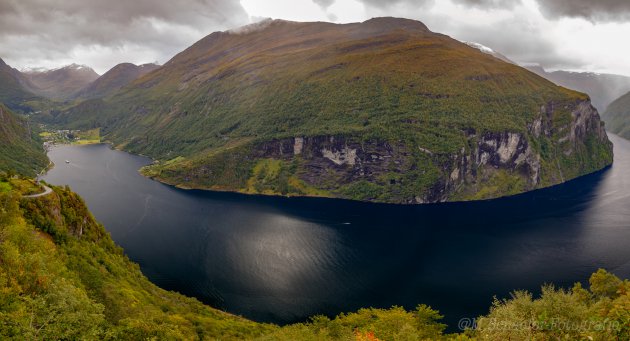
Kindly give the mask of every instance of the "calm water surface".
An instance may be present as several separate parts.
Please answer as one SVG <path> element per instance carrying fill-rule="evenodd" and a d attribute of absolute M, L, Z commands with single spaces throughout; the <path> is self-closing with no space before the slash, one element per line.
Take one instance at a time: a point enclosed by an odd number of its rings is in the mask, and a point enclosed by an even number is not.
<path fill-rule="evenodd" d="M 624 277 L 630 277 L 630 142 L 611 135 L 615 148 L 615 163 L 612 168 L 554 188 L 509 198 L 485 202 L 407 207 L 310 198 L 293 199 L 181 190 L 141 177 L 136 170 L 151 161 L 146 158 L 112 150 L 106 145 L 56 147 L 48 154 L 57 166 L 43 178 L 54 185 L 67 185 L 83 196 L 92 212 L 149 278 L 161 287 L 195 297 L 216 307 L 259 321 L 282 323 L 301 321 L 314 314 L 334 315 L 364 307 L 388 307 L 398 304 L 412 309 L 421 302 L 440 310 L 453 328 L 461 317 L 474 317 L 487 312 L 494 295 L 506 298 L 513 289 L 527 289 L 536 292 L 545 281 L 566 287 L 577 281 L 585 282 L 591 273 L 602 267 Z"/>

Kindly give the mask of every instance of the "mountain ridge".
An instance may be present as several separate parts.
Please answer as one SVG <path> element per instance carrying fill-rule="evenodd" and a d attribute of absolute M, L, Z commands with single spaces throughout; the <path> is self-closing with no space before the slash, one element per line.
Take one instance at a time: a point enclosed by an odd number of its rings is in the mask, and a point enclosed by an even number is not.
<path fill-rule="evenodd" d="M 75 64 L 69 65 L 54 69 L 42 71 L 32 71 L 23 73 L 24 77 L 29 81 L 31 85 L 28 90 L 43 97 L 54 100 L 66 100 L 71 98 L 78 91 L 97 79 L 99 76 L 93 69 L 87 66 Z"/>
<path fill-rule="evenodd" d="M 120 63 L 115 66 L 73 95 L 74 98 L 91 99 L 95 98 L 106 97 L 140 77 L 160 67 L 159 65 L 149 63 L 140 65 L 136 65 L 131 63 Z"/>
<path fill-rule="evenodd" d="M 144 170 L 145 175 L 182 187 L 281 195 L 313 195 L 382 202 L 413 203 L 487 199 L 553 185 L 601 169 L 612 162 L 612 150 L 596 110 L 590 104 L 588 96 L 558 86 L 518 66 L 500 60 L 442 34 L 431 32 L 424 24 L 407 19 L 377 18 L 360 23 L 344 24 L 273 21 L 235 31 L 214 32 L 173 57 L 163 67 L 135 81 L 98 105 L 91 115 L 84 115 L 80 109 L 60 114 L 58 123 L 101 128 L 111 142 L 126 150 L 154 157 L 161 162 Z"/>

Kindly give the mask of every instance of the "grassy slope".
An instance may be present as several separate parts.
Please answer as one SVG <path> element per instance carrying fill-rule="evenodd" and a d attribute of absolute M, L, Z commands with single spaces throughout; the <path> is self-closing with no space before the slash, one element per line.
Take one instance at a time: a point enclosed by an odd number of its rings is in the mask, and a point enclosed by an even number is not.
<path fill-rule="evenodd" d="M 365 200 L 378 191 L 385 194 L 376 201 L 400 202 L 425 191 L 439 178 L 447 177 L 443 169 L 455 153 L 470 146 L 465 132 L 516 132 L 528 135 L 527 126 L 539 116 L 541 107 L 553 103 L 554 136 L 533 146 L 540 152 L 546 148 L 542 185 L 549 185 L 597 170 L 610 162 L 610 146 L 590 145 L 568 158 L 559 153 L 560 126 L 571 121 L 571 107 L 589 99 L 586 95 L 562 88 L 522 68 L 499 60 L 446 36 L 431 32 L 421 23 L 404 19 L 380 18 L 357 24 L 301 23 L 273 21 L 237 32 L 215 32 L 175 57 L 161 68 L 139 79 L 107 100 L 86 102 L 59 116 L 57 122 L 71 127 L 88 128 L 101 127 L 105 138 L 126 150 L 169 162 L 167 167 L 156 166 L 147 173 L 163 181 L 189 187 L 249 191 L 247 184 L 253 175 L 258 161 L 247 154 L 257 145 L 275 139 L 300 136 L 343 136 L 359 142 L 381 141 L 402 146 L 412 154 L 407 158 L 409 171 L 400 172 L 401 183 L 413 183 L 405 188 L 390 188 L 386 173 L 379 183 L 367 181 L 348 184 L 331 195 Z M 508 184 L 488 193 L 489 197 L 523 191 L 516 176 L 510 176 Z M 188 180 L 203 167 L 209 167 L 213 175 L 196 182 Z M 421 150 L 431 150 L 435 157 L 429 160 Z M 292 194 L 308 194 L 314 191 L 296 191 Z M 294 178 L 304 171 L 298 166 Z M 273 193 L 282 194 L 281 188 L 275 187 Z"/>
<path fill-rule="evenodd" d="M 42 144 L 38 137 L 30 130 L 26 121 L 14 114 L 0 102 L 0 171 L 6 171 L 11 170 L 21 174 L 33 176 L 48 165 L 48 160 L 42 147 Z"/>
<path fill-rule="evenodd" d="M 80 198 L 67 189 L 55 187 L 54 194 L 37 199 L 20 199 L 20 190 L 28 180 L 8 180 L 0 174 L 0 297 L 0 338 L 59 339 L 191 340 L 196 339 L 242 340 L 247 339 L 274 340 L 450 340 L 559 339 L 628 340 L 630 335 L 630 283 L 619 279 L 602 270 L 591 277 L 589 291 L 577 285 L 570 291 L 545 287 L 542 298 L 536 299 L 526 292 L 515 292 L 512 299 L 495 302 L 488 315 L 478 320 L 478 330 L 445 336 L 440 314 L 421 304 L 413 312 L 397 307 L 389 309 L 362 309 L 355 313 L 342 314 L 332 319 L 319 316 L 308 322 L 281 327 L 257 323 L 215 310 L 193 299 L 157 288 L 142 275 L 138 266 L 127 259 L 120 248 L 114 244 L 102 226 L 96 223 Z"/>
<path fill-rule="evenodd" d="M 608 130 L 625 138 L 630 139 L 630 92 L 611 103 L 603 116 L 604 121 L 606 122 L 606 126 Z"/>
<path fill-rule="evenodd" d="M 3 213 L 2 222 L 2 265 L 0 300 L 0 334 L 4 337 L 30 336 L 36 339 L 80 338 L 97 339 L 172 339 L 219 338 L 225 340 L 251 338 L 273 329 L 272 326 L 255 323 L 208 307 L 193 299 L 160 289 L 148 281 L 141 273 L 138 266 L 127 259 L 120 248 L 116 246 L 102 226 L 96 223 L 80 198 L 69 190 L 55 187 L 54 194 L 37 199 L 21 199 L 21 212 L 17 208 L 18 198 L 15 191 L 2 194 Z"/>
<path fill-rule="evenodd" d="M 464 140 L 457 128 L 475 128 L 480 131 L 496 129 L 522 131 L 542 105 L 553 99 L 560 100 L 586 99 L 585 95 L 563 89 L 519 67 L 503 62 L 447 37 L 416 27 L 407 30 L 387 29 L 385 24 L 376 21 L 370 24 L 337 25 L 322 23 L 273 22 L 263 30 L 245 34 L 213 33 L 177 56 L 150 77 L 144 77 L 114 98 L 110 110 L 103 109 L 104 114 L 75 113 L 66 122 L 97 123 L 103 126 L 113 140 L 120 143 L 129 142 L 128 149 L 166 159 L 175 153 L 186 156 L 225 145 L 227 140 L 255 137 L 266 139 L 287 136 L 358 133 L 367 137 L 406 138 L 416 140 L 435 152 L 457 150 Z M 415 124 L 404 123 L 413 118 Z"/>

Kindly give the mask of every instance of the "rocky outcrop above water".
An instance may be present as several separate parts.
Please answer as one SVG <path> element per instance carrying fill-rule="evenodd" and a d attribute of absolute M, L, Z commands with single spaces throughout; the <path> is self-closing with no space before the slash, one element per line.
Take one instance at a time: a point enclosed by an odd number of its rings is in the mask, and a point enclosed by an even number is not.
<path fill-rule="evenodd" d="M 249 143 L 238 152 L 230 151 L 231 156 L 237 155 L 238 165 L 251 169 L 248 179 L 236 188 L 211 182 L 207 188 L 237 190 L 250 193 L 327 196 L 370 201 L 415 204 L 464 200 L 487 199 L 516 194 L 557 184 L 601 169 L 612 163 L 612 148 L 598 114 L 588 101 L 562 105 L 551 103 L 543 107 L 523 131 L 478 131 L 467 129 L 462 131 L 465 142 L 455 153 L 437 153 L 423 146 L 402 141 L 388 141 L 376 139 L 362 139 L 349 135 L 302 136 Z M 176 171 L 163 168 L 170 179 L 179 178 L 178 186 L 197 187 L 219 173 L 212 168 L 222 158 L 215 156 L 190 168 L 178 166 Z M 160 173 L 149 174 L 161 179 Z M 182 167 L 188 170 L 181 174 Z"/>

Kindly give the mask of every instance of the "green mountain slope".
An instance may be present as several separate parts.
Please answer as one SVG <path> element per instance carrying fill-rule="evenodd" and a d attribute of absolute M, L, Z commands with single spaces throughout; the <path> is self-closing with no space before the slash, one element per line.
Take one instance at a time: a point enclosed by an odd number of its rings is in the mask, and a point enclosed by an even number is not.
<path fill-rule="evenodd" d="M 67 189 L 55 188 L 53 194 L 34 199 L 21 198 L 16 190 L 0 193 L 0 230 L 2 237 L 0 241 L 0 338 L 48 339 L 176 340 L 209 339 L 236 340 L 254 337 L 272 329 L 272 326 L 255 323 L 205 306 L 196 300 L 160 289 L 148 281 L 141 273 L 138 266 L 128 260 L 121 249 L 115 245 L 103 227 L 95 222 L 81 198 Z M 14 187 L 17 180 L 11 180 Z"/>
<path fill-rule="evenodd" d="M 159 65 L 151 64 L 136 65 L 129 63 L 122 63 L 115 66 L 97 79 L 81 90 L 74 97 L 88 99 L 105 97 L 111 95 L 117 90 L 130 83 L 134 80 L 160 67 Z"/>
<path fill-rule="evenodd" d="M 627 93 L 610 104 L 603 116 L 608 130 L 625 138 L 630 140 L 630 93 Z"/>
<path fill-rule="evenodd" d="M 128 86 L 90 112 L 71 110 L 58 116 L 58 123 L 81 127 L 101 127 L 109 140 L 129 151 L 152 156 L 161 162 L 145 170 L 147 175 L 177 186 L 269 194 L 324 196 L 393 203 L 416 203 L 494 198 L 552 185 L 601 169 L 612 162 L 612 149 L 598 116 L 586 95 L 564 89 L 518 66 L 506 63 L 446 36 L 429 31 L 421 22 L 403 19 L 379 18 L 353 24 L 307 23 L 268 21 L 234 31 L 213 33 L 182 52 L 159 69 Z"/>
<path fill-rule="evenodd" d="M 601 270 L 591 276 L 589 290 L 577 284 L 570 290 L 544 287 L 542 297 L 536 298 L 526 292 L 515 292 L 511 299 L 494 303 L 488 315 L 477 319 L 477 329 L 461 334 L 445 334 L 439 313 L 421 304 L 412 312 L 396 306 L 390 309 L 362 309 L 355 313 L 342 314 L 332 319 L 320 315 L 307 322 L 281 327 L 249 321 L 206 306 L 194 299 L 160 289 L 146 279 L 136 264 L 132 263 L 114 243 L 103 227 L 96 223 L 80 197 L 65 188 L 54 187 L 51 194 L 37 198 L 22 198 L 23 190 L 37 185 L 31 180 L 11 178 L 0 173 L 0 339 L 80 340 L 381 340 L 484 340 L 559 339 L 628 340 L 630 321 L 630 283 Z"/>
<path fill-rule="evenodd" d="M 48 165 L 48 160 L 46 156 L 40 140 L 34 135 L 26 121 L 14 114 L 0 102 L 0 171 L 14 171 L 21 174 L 33 176 Z"/>
<path fill-rule="evenodd" d="M 39 99 L 39 97 L 25 89 L 27 88 L 27 81 L 19 71 L 14 69 L 9 66 L 0 58 L 0 101 L 12 109 L 17 110 L 29 110 L 28 105 L 25 105 L 26 102 Z"/>

